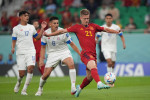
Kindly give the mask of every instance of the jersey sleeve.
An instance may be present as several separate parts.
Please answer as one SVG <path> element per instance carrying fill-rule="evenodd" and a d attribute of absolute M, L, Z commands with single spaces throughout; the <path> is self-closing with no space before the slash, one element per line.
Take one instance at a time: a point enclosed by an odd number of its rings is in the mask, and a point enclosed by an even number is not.
<path fill-rule="evenodd" d="M 104 27 L 98 26 L 100 25 L 95 24 L 96 30 L 96 32 L 99 32 L 104 31 Z"/>
<path fill-rule="evenodd" d="M 77 25 L 78 24 L 74 25 L 68 28 L 67 29 L 68 32 L 72 32 L 76 33 L 77 31 Z"/>
<path fill-rule="evenodd" d="M 13 28 L 12 39 L 13 40 L 17 40 L 17 32 L 16 28 Z"/>
<path fill-rule="evenodd" d="M 70 33 L 66 33 L 65 36 L 65 41 L 68 45 L 69 44 L 72 42 L 72 39 L 70 35 L 68 34 Z"/>
<path fill-rule="evenodd" d="M 101 37 L 102 36 L 102 32 L 97 32 L 96 35 L 96 37 Z"/>
<path fill-rule="evenodd" d="M 38 34 L 34 26 L 33 27 L 33 37 L 36 38 L 34 37 L 38 36 Z"/>
<path fill-rule="evenodd" d="M 47 44 L 46 37 L 44 36 L 42 36 L 41 41 L 41 45 L 46 45 Z M 47 32 L 47 31 L 48 30 L 44 31 Z"/>

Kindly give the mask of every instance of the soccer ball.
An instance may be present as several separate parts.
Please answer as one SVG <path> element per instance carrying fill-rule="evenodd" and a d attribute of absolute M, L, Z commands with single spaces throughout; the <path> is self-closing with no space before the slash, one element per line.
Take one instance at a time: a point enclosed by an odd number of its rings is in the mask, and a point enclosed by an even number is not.
<path fill-rule="evenodd" d="M 116 79 L 116 75 L 113 73 L 109 72 L 105 74 L 104 79 L 105 83 L 107 84 L 111 84 L 115 83 Z"/>

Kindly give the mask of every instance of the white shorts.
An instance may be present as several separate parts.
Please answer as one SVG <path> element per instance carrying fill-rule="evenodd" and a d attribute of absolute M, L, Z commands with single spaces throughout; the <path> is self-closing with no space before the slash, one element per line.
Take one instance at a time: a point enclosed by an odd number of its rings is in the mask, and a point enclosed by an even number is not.
<path fill-rule="evenodd" d="M 116 52 L 108 51 L 103 51 L 103 56 L 104 54 L 105 59 L 111 59 L 112 61 L 116 61 Z"/>
<path fill-rule="evenodd" d="M 35 66 L 35 53 L 30 53 L 28 54 L 22 54 L 16 55 L 17 62 L 18 68 L 18 70 L 26 70 L 28 66 L 33 65 Z"/>
<path fill-rule="evenodd" d="M 56 67 L 61 61 L 61 64 L 63 60 L 69 57 L 73 58 L 72 57 L 72 56 L 70 52 L 71 51 L 67 52 L 69 51 L 65 52 L 58 53 L 48 54 L 47 62 L 46 63 L 45 68 L 52 67 Z"/>

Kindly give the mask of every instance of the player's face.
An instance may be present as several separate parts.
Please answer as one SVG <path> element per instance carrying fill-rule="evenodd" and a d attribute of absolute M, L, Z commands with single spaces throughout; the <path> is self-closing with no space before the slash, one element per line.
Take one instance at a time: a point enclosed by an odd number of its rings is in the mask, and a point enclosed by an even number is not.
<path fill-rule="evenodd" d="M 36 20 L 33 24 L 33 25 L 35 28 L 35 29 L 39 28 L 39 22 L 37 21 Z"/>
<path fill-rule="evenodd" d="M 25 14 L 23 14 L 20 18 L 22 19 L 20 20 L 27 23 L 29 20 L 29 14 L 27 13 Z"/>
<path fill-rule="evenodd" d="M 50 22 L 50 26 L 53 31 L 56 31 L 57 30 L 59 25 L 59 21 L 57 20 L 53 20 Z"/>
<path fill-rule="evenodd" d="M 105 19 L 106 24 L 112 24 L 113 18 L 110 16 L 106 16 Z"/>
<path fill-rule="evenodd" d="M 81 17 L 80 15 L 81 24 L 86 25 L 90 24 L 89 23 L 89 16 L 91 15 L 82 15 Z"/>

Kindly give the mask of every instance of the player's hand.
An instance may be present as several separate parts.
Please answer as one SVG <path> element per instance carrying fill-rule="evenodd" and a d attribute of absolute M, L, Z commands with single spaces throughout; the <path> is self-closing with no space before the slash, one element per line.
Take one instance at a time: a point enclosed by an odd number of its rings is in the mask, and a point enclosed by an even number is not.
<path fill-rule="evenodd" d="M 124 43 L 123 45 L 123 49 L 126 49 L 126 45 Z"/>
<path fill-rule="evenodd" d="M 45 21 L 44 20 L 41 24 L 41 28 L 43 29 L 47 26 L 47 22 Z"/>
<path fill-rule="evenodd" d="M 39 63 L 39 67 L 41 70 L 41 68 L 44 64 L 44 60 L 40 60 Z"/>
<path fill-rule="evenodd" d="M 11 50 L 12 55 L 13 53 L 14 55 L 15 50 L 13 47 Z"/>
<path fill-rule="evenodd" d="M 47 37 L 49 37 L 49 34 L 45 32 L 43 32 L 43 35 Z"/>
<path fill-rule="evenodd" d="M 98 39 L 95 39 L 95 42 L 98 43 Z"/>

